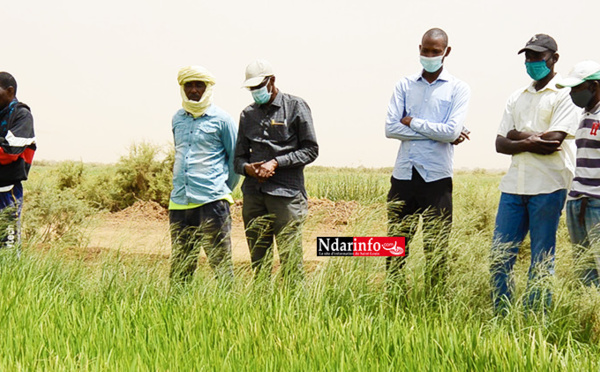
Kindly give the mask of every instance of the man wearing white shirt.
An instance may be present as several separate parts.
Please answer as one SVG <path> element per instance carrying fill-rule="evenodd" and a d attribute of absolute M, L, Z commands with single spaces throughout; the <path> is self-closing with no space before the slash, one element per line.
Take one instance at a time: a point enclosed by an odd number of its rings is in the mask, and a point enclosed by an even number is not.
<path fill-rule="evenodd" d="M 388 236 L 402 236 L 406 238 L 406 256 L 409 252 L 408 245 L 416 230 L 419 219 L 423 216 L 424 248 L 427 259 L 427 281 L 430 287 L 443 283 L 446 275 L 446 251 L 452 220 L 452 185 L 454 144 L 458 144 L 469 138 L 464 126 L 470 94 L 469 86 L 449 73 L 443 66 L 443 62 L 450 52 L 447 33 L 435 27 L 424 34 L 419 49 L 423 69 L 420 73 L 403 78 L 397 83 L 388 107 L 386 122 L 386 137 L 401 141 L 391 181 L 391 187 L 388 197 Z M 397 281 L 406 257 L 388 257 L 386 264 L 389 276 Z"/>
<path fill-rule="evenodd" d="M 518 53 L 525 53 L 525 62 L 527 73 L 533 80 L 530 85 L 513 93 L 508 100 L 496 139 L 496 149 L 499 153 L 512 155 L 512 164 L 500 184 L 501 196 L 497 214 L 492 247 L 492 262 L 491 269 L 494 305 L 497 312 L 503 311 L 512 298 L 512 284 L 511 273 L 521 244 L 529 231 L 531 240 L 531 260 L 528 285 L 529 295 L 525 306 L 530 307 L 541 299 L 547 307 L 551 301 L 550 290 L 543 297 L 539 285 L 541 280 L 553 275 L 557 226 L 574 171 L 574 145 L 573 140 L 578 124 L 578 115 L 567 90 L 560 90 L 555 86 L 560 77 L 553 69 L 559 58 L 556 41 L 546 34 L 537 34 L 531 38 Z"/>

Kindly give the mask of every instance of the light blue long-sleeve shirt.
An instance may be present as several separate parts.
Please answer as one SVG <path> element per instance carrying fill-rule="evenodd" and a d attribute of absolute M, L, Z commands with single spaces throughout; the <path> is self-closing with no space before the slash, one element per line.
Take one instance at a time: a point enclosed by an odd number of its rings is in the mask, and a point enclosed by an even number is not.
<path fill-rule="evenodd" d="M 399 180 L 411 180 L 413 166 L 427 183 L 449 177 L 453 175 L 453 156 L 454 148 L 452 144 L 459 136 L 464 126 L 470 95 L 470 89 L 468 85 L 454 77 L 444 69 L 438 78 L 431 84 L 419 74 L 403 78 L 396 85 L 388 107 L 386 122 L 386 137 L 402 141 L 396 160 L 393 173 L 393 177 Z M 411 116 L 412 120 L 409 127 L 400 122 L 404 116 Z"/>
<path fill-rule="evenodd" d="M 234 171 L 233 163 L 235 146 L 237 134 L 237 126 L 229 114 L 213 104 L 209 108 L 203 116 L 194 119 L 192 115 L 181 109 L 173 116 L 172 125 L 175 147 L 175 159 L 173 173 L 173 188 L 170 199 L 178 205 L 203 204 L 226 198 L 232 191 L 240 179 Z"/>

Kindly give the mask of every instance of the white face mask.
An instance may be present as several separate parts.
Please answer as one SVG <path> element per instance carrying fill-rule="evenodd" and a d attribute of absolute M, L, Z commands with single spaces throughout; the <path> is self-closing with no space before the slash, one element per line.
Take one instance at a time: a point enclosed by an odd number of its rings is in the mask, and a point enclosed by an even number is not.
<path fill-rule="evenodd" d="M 437 71 L 441 68 L 443 64 L 442 61 L 444 57 L 446 54 L 446 48 L 441 56 L 431 57 L 420 56 L 420 62 L 426 72 L 433 73 Z"/>

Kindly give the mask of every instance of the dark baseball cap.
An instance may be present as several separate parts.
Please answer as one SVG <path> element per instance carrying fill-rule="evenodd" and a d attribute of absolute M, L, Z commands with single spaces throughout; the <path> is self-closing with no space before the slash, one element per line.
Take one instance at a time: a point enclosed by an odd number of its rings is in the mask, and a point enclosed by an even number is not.
<path fill-rule="evenodd" d="M 558 48 L 557 49 L 557 44 L 555 40 L 551 36 L 544 34 L 536 34 L 526 43 L 525 47 L 521 49 L 518 53 L 519 54 L 523 53 L 524 51 L 529 50 L 536 52 L 542 52 L 549 51 L 556 52 Z"/>

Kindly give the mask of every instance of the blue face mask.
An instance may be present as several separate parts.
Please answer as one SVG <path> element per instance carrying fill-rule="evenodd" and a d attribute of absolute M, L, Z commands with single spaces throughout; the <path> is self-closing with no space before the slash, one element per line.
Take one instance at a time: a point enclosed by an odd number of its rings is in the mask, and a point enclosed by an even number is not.
<path fill-rule="evenodd" d="M 537 81 L 541 80 L 547 76 L 551 71 L 547 66 L 545 60 L 540 61 L 530 62 L 525 62 L 526 68 L 528 74 L 533 80 Z"/>
<path fill-rule="evenodd" d="M 250 91 L 255 102 L 260 105 L 267 103 L 270 99 L 271 98 L 271 94 L 268 90 L 267 85 L 266 85 L 261 88 Z"/>

